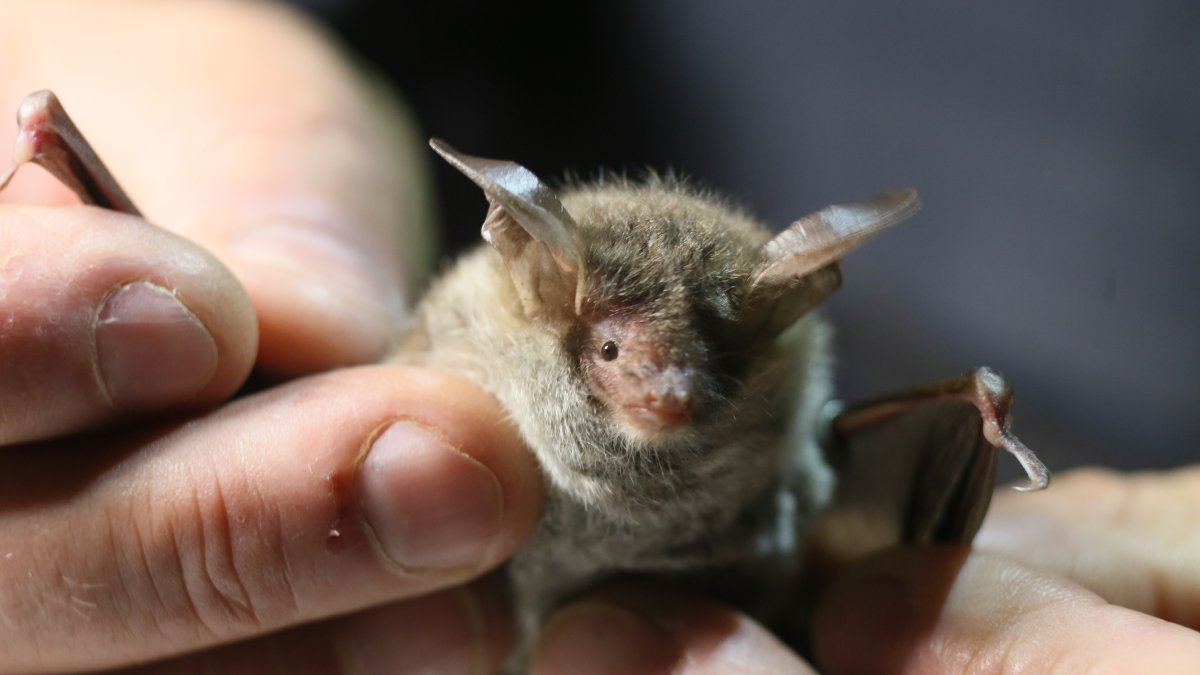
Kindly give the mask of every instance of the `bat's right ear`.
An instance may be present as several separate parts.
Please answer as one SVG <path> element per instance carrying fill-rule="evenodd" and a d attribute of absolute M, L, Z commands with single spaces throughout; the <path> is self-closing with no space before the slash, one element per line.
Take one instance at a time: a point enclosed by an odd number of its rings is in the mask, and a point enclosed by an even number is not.
<path fill-rule="evenodd" d="M 574 315 L 578 301 L 581 263 L 576 241 L 576 224 L 553 191 L 529 170 L 513 162 L 473 157 L 460 153 L 439 139 L 431 139 L 430 146 L 483 190 L 491 206 L 482 229 L 483 238 L 496 248 L 504 260 L 528 315 L 560 320 Z"/>

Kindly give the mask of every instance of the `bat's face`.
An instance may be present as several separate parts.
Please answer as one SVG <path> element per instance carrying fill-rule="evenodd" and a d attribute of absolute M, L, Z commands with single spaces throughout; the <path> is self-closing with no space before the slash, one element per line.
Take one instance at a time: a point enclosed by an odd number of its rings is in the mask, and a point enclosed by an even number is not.
<path fill-rule="evenodd" d="M 688 429 L 698 415 L 703 415 L 708 405 L 705 379 L 705 350 L 699 345 L 683 345 L 678 337 L 658 329 L 650 318 L 633 313 L 604 316 L 586 326 L 578 348 L 581 371 L 591 393 L 627 433 L 636 437 L 653 438 L 672 435 Z"/>
<path fill-rule="evenodd" d="M 890 192 L 862 204 L 829 207 L 803 218 L 773 238 L 761 225 L 714 197 L 668 177 L 636 182 L 619 179 L 572 187 L 559 194 L 519 164 L 462 155 L 437 140 L 432 147 L 483 189 L 491 204 L 481 232 L 498 253 L 526 316 L 564 340 L 563 347 L 605 418 L 630 440 L 647 441 L 717 431 L 716 424 L 741 418 L 743 399 L 755 396 L 754 366 L 778 335 L 816 305 L 841 283 L 836 260 L 864 239 L 915 212 L 919 202 L 911 189 Z"/>
<path fill-rule="evenodd" d="M 735 401 L 750 350 L 738 332 L 741 322 L 737 307 L 744 296 L 761 241 L 767 237 L 733 214 L 687 192 L 648 191 L 631 187 L 580 190 L 565 195 L 567 206 L 577 218 L 583 300 L 567 343 L 589 392 L 624 436 L 636 441 L 666 441 L 714 424 Z"/>

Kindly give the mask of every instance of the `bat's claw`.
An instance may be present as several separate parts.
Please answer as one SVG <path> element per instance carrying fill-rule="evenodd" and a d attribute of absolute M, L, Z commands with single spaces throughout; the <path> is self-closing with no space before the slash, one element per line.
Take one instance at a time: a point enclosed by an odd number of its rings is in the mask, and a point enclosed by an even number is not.
<path fill-rule="evenodd" d="M 1027 474 L 1028 481 L 1023 484 L 1014 485 L 1013 489 L 1022 492 L 1040 491 L 1048 487 L 1050 480 L 1050 472 L 1033 451 L 1023 444 L 1017 437 L 1006 430 L 1000 436 L 1000 446 L 1015 457 Z"/>
<path fill-rule="evenodd" d="M 16 172 L 17 166 L 11 166 L 6 170 L 4 174 L 0 175 L 0 190 L 5 189 L 11 181 Z"/>
<path fill-rule="evenodd" d="M 1013 486 L 1016 490 L 1024 492 L 1043 490 L 1049 485 L 1050 472 L 1033 451 L 1023 444 L 1009 429 L 1009 417 L 1008 410 L 1012 397 L 1011 390 L 1002 376 L 992 368 L 980 367 L 963 376 L 970 381 L 972 386 L 964 387 L 963 394 L 967 400 L 974 404 L 980 412 L 983 424 L 982 430 L 985 438 L 995 447 L 1007 451 L 1018 461 L 1026 473 L 1028 480 L 1026 484 Z"/>

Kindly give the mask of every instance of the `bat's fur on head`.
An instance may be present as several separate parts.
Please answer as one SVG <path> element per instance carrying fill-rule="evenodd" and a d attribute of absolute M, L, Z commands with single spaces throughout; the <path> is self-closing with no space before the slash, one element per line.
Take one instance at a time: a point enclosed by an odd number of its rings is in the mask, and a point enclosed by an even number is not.
<path fill-rule="evenodd" d="M 516 600 L 527 633 L 555 601 L 607 575 L 634 571 L 700 572 L 749 566 L 777 575 L 794 565 L 796 540 L 811 515 L 832 495 L 832 474 L 815 441 L 820 408 L 831 396 L 828 325 L 811 309 L 840 282 L 835 260 L 865 235 L 916 210 L 912 191 L 890 193 L 874 203 L 823 212 L 772 239 L 767 229 L 717 199 L 674 180 L 618 181 L 572 186 L 557 195 L 517 164 L 465 157 L 436 142 L 434 147 L 485 189 L 492 206 L 483 229 L 489 243 L 463 259 L 432 286 L 396 358 L 464 373 L 500 399 L 543 468 L 549 486 L 546 513 L 538 531 L 509 564 Z"/>

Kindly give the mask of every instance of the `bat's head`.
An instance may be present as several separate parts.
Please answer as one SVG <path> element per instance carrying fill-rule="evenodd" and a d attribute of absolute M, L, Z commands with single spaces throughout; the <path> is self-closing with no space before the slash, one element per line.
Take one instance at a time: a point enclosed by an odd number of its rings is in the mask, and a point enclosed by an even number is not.
<path fill-rule="evenodd" d="M 653 179 L 641 184 L 619 181 L 570 189 L 559 196 L 528 170 L 514 163 L 463 156 L 437 140 L 432 147 L 481 187 L 492 204 L 482 234 L 503 257 L 527 316 L 556 332 L 588 391 L 622 435 L 637 441 L 654 441 L 703 430 L 710 421 L 736 417 L 748 376 L 778 335 L 832 292 L 841 283 L 837 260 L 866 237 L 914 212 L 919 204 L 912 190 L 894 191 L 862 204 L 830 207 L 802 219 L 774 238 L 754 221 L 711 196 L 691 190 L 677 181 Z"/>
<path fill-rule="evenodd" d="M 592 397 L 611 413 L 610 418 L 627 437 L 657 441 L 706 426 L 733 402 L 757 344 L 743 328 L 745 298 L 766 232 L 745 216 L 678 182 L 651 179 L 643 183 L 620 181 L 575 187 L 562 193 L 562 202 L 573 217 L 578 256 L 577 305 L 564 317 L 567 327 L 565 345 Z"/>
<path fill-rule="evenodd" d="M 671 434 L 687 429 L 706 406 L 705 356 L 702 344 L 682 344 L 678 336 L 666 335 L 655 326 L 652 318 L 630 312 L 579 322 L 579 337 L 572 350 L 591 393 L 615 416 L 635 433 L 654 436 Z"/>

